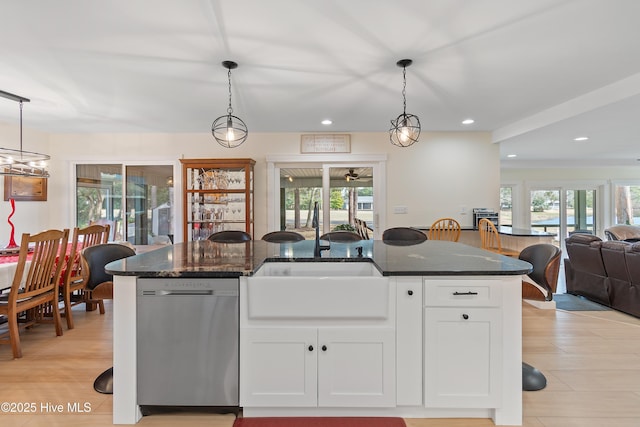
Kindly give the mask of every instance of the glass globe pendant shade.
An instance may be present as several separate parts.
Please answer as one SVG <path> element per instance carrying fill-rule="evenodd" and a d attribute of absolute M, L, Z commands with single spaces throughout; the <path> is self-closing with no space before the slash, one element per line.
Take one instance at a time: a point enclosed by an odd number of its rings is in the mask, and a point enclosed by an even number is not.
<path fill-rule="evenodd" d="M 407 147 L 417 142 L 421 131 L 420 121 L 417 116 L 411 114 L 401 113 L 396 119 L 391 121 L 390 136 L 390 142 L 394 145 L 401 147 Z"/>
<path fill-rule="evenodd" d="M 239 118 L 233 115 L 229 114 L 227 115 L 218 117 L 212 124 L 212 134 L 217 142 L 221 145 L 227 148 L 234 148 L 244 143 L 248 135 L 247 125 Z"/>
<path fill-rule="evenodd" d="M 229 148 L 234 148 L 242 144 L 247 139 L 248 133 L 248 129 L 245 123 L 239 118 L 233 115 L 231 83 L 231 70 L 237 68 L 238 64 L 232 61 L 223 61 L 221 65 L 228 70 L 228 81 L 229 101 L 226 115 L 221 116 L 214 120 L 212 124 L 212 135 L 217 142 L 224 147 Z"/>
<path fill-rule="evenodd" d="M 412 59 L 402 59 L 397 62 L 396 65 L 403 68 L 403 88 L 402 92 L 403 100 L 403 113 L 398 116 L 395 120 L 391 120 L 391 127 L 389 131 L 390 135 L 390 142 L 394 145 L 401 147 L 407 147 L 412 145 L 417 142 L 421 131 L 421 125 L 418 117 L 414 115 L 406 113 L 406 67 L 412 64 Z"/>

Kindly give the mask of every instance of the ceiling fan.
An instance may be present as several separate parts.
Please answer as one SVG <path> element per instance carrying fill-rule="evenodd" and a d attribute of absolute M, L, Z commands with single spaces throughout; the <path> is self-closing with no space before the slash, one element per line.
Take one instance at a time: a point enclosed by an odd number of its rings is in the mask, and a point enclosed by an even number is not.
<path fill-rule="evenodd" d="M 359 174 L 355 173 L 354 170 L 355 169 L 349 169 L 349 172 L 344 175 L 346 181 L 358 180 L 359 178 Z"/>

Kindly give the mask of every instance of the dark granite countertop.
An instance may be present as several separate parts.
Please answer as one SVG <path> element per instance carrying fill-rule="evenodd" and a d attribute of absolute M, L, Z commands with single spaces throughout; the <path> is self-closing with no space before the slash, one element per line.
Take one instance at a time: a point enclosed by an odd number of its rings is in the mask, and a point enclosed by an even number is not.
<path fill-rule="evenodd" d="M 516 228 L 509 226 L 499 226 L 497 228 L 499 234 L 522 237 L 552 237 L 557 235 L 551 232 L 541 231 L 530 228 Z M 461 229 L 463 231 L 478 231 L 472 226 L 462 226 Z M 422 231 L 428 231 L 430 228 L 430 226 L 416 226 L 415 228 Z"/>
<path fill-rule="evenodd" d="M 513 236 L 524 237 L 551 237 L 556 236 L 556 233 L 541 231 L 529 228 L 517 228 L 506 226 L 499 226 L 498 229 L 499 234 L 509 235 Z"/>
<path fill-rule="evenodd" d="M 105 271 L 112 274 L 145 277 L 211 277 L 220 278 L 252 275 L 263 263 L 275 261 L 284 262 L 373 262 L 384 276 L 433 276 L 454 275 L 469 276 L 492 275 L 521 275 L 531 271 L 531 265 L 524 261 L 499 255 L 460 243 L 441 241 L 426 241 L 412 246 L 398 246 L 380 241 L 364 241 L 349 243 L 331 242 L 329 251 L 323 251 L 321 258 L 314 258 L 314 241 L 309 240 L 292 243 L 272 243 L 256 240 L 247 242 L 230 244 L 201 241 L 181 243 L 144 253 L 108 264 Z M 358 253 L 358 247 L 362 247 L 362 257 Z"/>

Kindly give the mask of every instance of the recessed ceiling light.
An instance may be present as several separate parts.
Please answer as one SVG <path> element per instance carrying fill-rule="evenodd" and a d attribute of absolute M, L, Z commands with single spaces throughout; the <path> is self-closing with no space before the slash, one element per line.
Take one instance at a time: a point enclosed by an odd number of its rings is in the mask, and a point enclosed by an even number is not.
<path fill-rule="evenodd" d="M 470 119 L 466 119 L 462 121 L 462 124 L 465 125 L 473 124 L 475 121 L 474 119 L 468 118 Z"/>
<path fill-rule="evenodd" d="M 574 141 L 584 141 L 589 139 L 589 138 L 585 136 L 580 136 L 582 137 L 578 137 L 574 138 Z"/>
<path fill-rule="evenodd" d="M 332 120 L 328 119 L 323 119 L 325 120 L 322 120 L 321 124 L 326 125 L 330 125 L 332 124 Z"/>
<path fill-rule="evenodd" d="M 515 154 L 508 154 L 507 157 L 510 158 L 514 158 L 518 156 Z"/>

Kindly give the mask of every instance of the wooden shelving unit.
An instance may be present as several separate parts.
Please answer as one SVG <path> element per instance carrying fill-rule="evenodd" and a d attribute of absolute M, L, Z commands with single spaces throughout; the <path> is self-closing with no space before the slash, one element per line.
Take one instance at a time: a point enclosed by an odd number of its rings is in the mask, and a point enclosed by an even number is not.
<path fill-rule="evenodd" d="M 253 209 L 254 204 L 253 177 L 255 161 L 251 159 L 181 159 L 182 167 L 183 197 L 184 241 L 205 240 L 212 233 L 224 230 L 240 230 L 245 231 L 253 237 L 254 230 Z"/>

